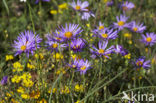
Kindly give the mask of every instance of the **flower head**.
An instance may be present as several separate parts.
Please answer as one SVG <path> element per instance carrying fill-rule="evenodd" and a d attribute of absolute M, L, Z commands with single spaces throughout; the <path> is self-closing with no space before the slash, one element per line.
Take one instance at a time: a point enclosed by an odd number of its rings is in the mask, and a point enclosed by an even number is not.
<path fill-rule="evenodd" d="M 142 22 L 142 24 L 138 23 L 137 25 L 135 21 L 134 21 L 130 23 L 130 29 L 134 32 L 141 33 L 146 29 L 146 25 L 145 27 Z"/>
<path fill-rule="evenodd" d="M 4 76 L 1 81 L 1 85 L 5 85 L 6 84 L 8 80 L 8 76 Z"/>
<path fill-rule="evenodd" d="M 136 69 L 138 69 L 142 68 L 147 69 L 151 67 L 150 62 L 150 60 L 145 61 L 145 57 L 143 56 L 141 57 L 140 57 L 137 59 L 136 60 L 134 64 Z"/>
<path fill-rule="evenodd" d="M 142 34 L 142 38 L 141 41 L 147 46 L 153 46 L 156 42 L 156 34 L 152 33 L 146 33 L 146 35 Z"/>
<path fill-rule="evenodd" d="M 117 33 L 118 33 L 117 29 L 115 32 L 113 29 L 105 29 L 103 30 L 102 30 L 97 33 L 98 37 L 102 38 L 103 40 L 116 39 L 118 37 Z"/>
<path fill-rule="evenodd" d="M 67 46 L 65 45 L 67 44 L 63 44 L 56 42 L 58 41 L 54 41 L 54 40 L 51 36 L 47 35 L 47 39 L 46 43 L 47 49 L 53 51 L 53 50 L 58 51 L 59 48 L 62 49 Z"/>
<path fill-rule="evenodd" d="M 90 10 L 87 8 L 87 11 L 81 12 L 81 19 L 83 20 L 87 20 L 88 21 L 91 16 L 94 17 L 95 17 L 94 13 Z"/>
<path fill-rule="evenodd" d="M 28 57 L 30 52 L 31 53 L 33 54 L 33 50 L 34 51 L 38 48 L 40 47 L 39 44 L 42 40 L 38 35 L 34 35 L 32 31 L 24 31 L 26 32 L 22 32 L 18 37 L 17 40 L 14 41 L 13 47 L 15 48 L 16 54 L 14 55 L 18 55 L 24 52 L 25 53 L 26 53 Z"/>
<path fill-rule="evenodd" d="M 120 15 L 120 17 L 116 16 L 118 17 L 116 17 L 117 21 L 116 23 L 112 23 L 114 24 L 114 28 L 118 28 L 120 30 L 124 29 L 125 27 L 129 27 L 129 24 L 125 22 L 128 20 L 128 19 L 129 18 L 124 15 Z"/>
<path fill-rule="evenodd" d="M 85 40 L 80 38 L 72 40 L 70 45 L 72 50 L 75 52 L 79 52 L 80 51 L 84 48 L 85 44 Z"/>
<path fill-rule="evenodd" d="M 115 53 L 118 53 L 122 55 L 123 56 L 127 55 L 128 53 L 129 52 L 120 45 L 116 45 L 115 47 L 114 45 L 114 49 Z"/>
<path fill-rule="evenodd" d="M 62 26 L 61 25 L 59 32 L 58 30 L 59 34 L 56 35 L 60 35 L 58 36 L 64 40 L 64 41 L 72 39 L 76 37 L 77 37 L 77 35 L 81 33 L 83 30 L 81 30 L 81 27 L 77 27 L 80 25 L 76 24 L 68 24 L 70 25 L 66 24 L 65 28 Z"/>
<path fill-rule="evenodd" d="M 74 10 L 79 11 L 87 11 L 87 9 L 86 9 L 89 5 L 88 1 L 81 2 L 80 0 L 77 0 L 77 2 L 74 1 L 71 3 L 70 4 Z"/>
<path fill-rule="evenodd" d="M 127 2 L 123 2 L 121 5 L 122 10 L 127 11 L 125 10 L 129 10 L 135 7 L 135 5 L 131 2 L 125 1 Z"/>
<path fill-rule="evenodd" d="M 103 42 L 99 42 L 98 44 L 98 48 L 97 48 L 94 46 L 91 47 L 94 49 L 90 49 L 91 53 L 102 56 L 103 56 L 110 58 L 109 57 L 108 55 L 112 53 L 114 48 L 112 45 L 110 48 L 106 49 L 108 42 L 109 41 L 105 41 Z"/>
<path fill-rule="evenodd" d="M 77 66 L 77 70 L 80 71 L 80 74 L 84 74 L 88 71 L 87 70 L 91 68 L 91 63 L 87 60 L 85 60 L 81 59 L 80 61 L 79 59 Z"/>

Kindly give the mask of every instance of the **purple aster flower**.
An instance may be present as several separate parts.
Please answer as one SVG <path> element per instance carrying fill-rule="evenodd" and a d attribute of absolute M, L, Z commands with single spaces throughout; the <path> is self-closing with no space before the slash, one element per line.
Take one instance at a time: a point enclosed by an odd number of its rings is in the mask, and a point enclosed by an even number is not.
<path fill-rule="evenodd" d="M 117 34 L 118 32 L 116 29 L 114 32 L 114 29 L 105 29 L 103 30 L 102 30 L 97 33 L 98 37 L 102 38 L 104 40 L 115 39 L 119 36 Z"/>
<path fill-rule="evenodd" d="M 125 10 L 129 10 L 135 7 L 135 5 L 131 2 L 125 1 L 127 2 L 123 2 L 121 5 L 122 10 L 127 11 Z"/>
<path fill-rule="evenodd" d="M 108 55 L 112 53 L 114 49 L 114 46 L 109 47 L 111 48 L 106 49 L 108 42 L 109 41 L 102 41 L 104 42 L 99 42 L 98 44 L 98 48 L 97 48 L 94 46 L 91 47 L 94 49 L 90 49 L 91 53 L 98 55 L 107 57 L 108 58 L 110 57 Z"/>
<path fill-rule="evenodd" d="M 61 25 L 59 32 L 58 30 L 59 34 L 58 33 L 59 37 L 61 37 L 64 41 L 72 39 L 76 37 L 77 37 L 77 35 L 81 33 L 83 30 L 81 30 L 81 27 L 77 27 L 80 25 L 76 24 L 68 24 L 70 25 L 66 24 L 65 28 L 62 26 Z"/>
<path fill-rule="evenodd" d="M 80 38 L 72 40 L 70 45 L 71 49 L 75 52 L 79 52 L 80 51 L 84 48 L 85 44 L 85 40 Z"/>
<path fill-rule="evenodd" d="M 53 53 L 53 50 L 58 51 L 60 47 L 61 50 L 66 47 L 66 44 L 61 44 L 55 41 L 46 41 L 46 43 L 47 49 L 52 51 Z"/>
<path fill-rule="evenodd" d="M 83 12 L 81 14 L 81 19 L 83 20 L 87 20 L 88 21 L 91 16 L 94 17 L 96 16 L 91 12 L 93 11 L 88 11 L 90 10 Z"/>
<path fill-rule="evenodd" d="M 38 48 L 40 47 L 39 44 L 42 40 L 39 36 L 40 35 L 34 35 L 32 31 L 24 31 L 26 32 L 21 32 L 19 36 L 18 35 L 17 40 L 14 41 L 13 47 L 15 48 L 16 54 L 14 55 L 19 55 L 24 52 L 25 53 L 26 53 L 28 57 L 30 52 L 31 53 L 33 54 L 33 50 L 34 51 Z"/>
<path fill-rule="evenodd" d="M 5 85 L 6 84 L 8 80 L 8 76 L 4 76 L 1 81 L 1 85 Z"/>
<path fill-rule="evenodd" d="M 79 61 L 77 65 L 77 71 L 80 71 L 80 74 L 86 74 L 87 70 L 91 68 L 91 64 L 88 60 L 84 60 L 83 59 L 79 60 Z"/>
<path fill-rule="evenodd" d="M 76 57 L 73 61 L 72 59 L 72 63 L 68 65 L 69 67 L 73 68 L 77 68 L 78 66 L 79 61 Z"/>
<path fill-rule="evenodd" d="M 104 30 L 105 27 L 104 24 L 105 23 L 99 22 L 99 24 L 97 28 L 99 30 Z"/>
<path fill-rule="evenodd" d="M 87 11 L 87 9 L 86 9 L 89 5 L 88 1 L 81 2 L 80 0 L 76 0 L 78 1 L 76 2 L 73 0 L 72 4 L 71 2 L 70 4 L 74 10 L 79 11 Z"/>
<path fill-rule="evenodd" d="M 129 52 L 120 45 L 116 45 L 115 47 L 114 45 L 114 49 L 115 53 L 120 54 L 123 56 L 127 55 L 128 53 Z"/>
<path fill-rule="evenodd" d="M 142 24 L 138 23 L 137 25 L 135 21 L 134 21 L 130 23 L 130 29 L 134 32 L 141 33 L 146 29 L 146 25 L 145 27 L 142 22 Z"/>
<path fill-rule="evenodd" d="M 46 2 L 50 2 L 50 0 L 41 0 L 42 1 Z M 37 0 L 36 1 L 35 3 L 37 3 L 35 4 L 39 3 L 40 0 Z"/>
<path fill-rule="evenodd" d="M 114 4 L 114 0 L 109 1 L 107 2 L 107 6 L 112 6 Z"/>
<path fill-rule="evenodd" d="M 145 61 L 145 57 L 143 55 L 141 58 L 140 56 L 137 60 L 136 58 L 135 64 L 134 64 L 136 69 L 144 68 L 145 69 L 149 69 L 151 67 L 150 62 L 150 60 Z"/>
<path fill-rule="evenodd" d="M 114 24 L 114 28 L 118 28 L 120 30 L 124 29 L 125 27 L 129 27 L 129 24 L 125 22 L 128 20 L 128 19 L 129 18 L 124 15 L 120 15 L 120 17 L 117 16 L 116 19 L 117 19 L 117 23 L 112 23 Z"/>
<path fill-rule="evenodd" d="M 156 34 L 152 33 L 146 33 L 146 35 L 142 34 L 141 36 L 142 36 L 141 42 L 142 42 L 147 46 L 153 46 L 156 42 Z"/>

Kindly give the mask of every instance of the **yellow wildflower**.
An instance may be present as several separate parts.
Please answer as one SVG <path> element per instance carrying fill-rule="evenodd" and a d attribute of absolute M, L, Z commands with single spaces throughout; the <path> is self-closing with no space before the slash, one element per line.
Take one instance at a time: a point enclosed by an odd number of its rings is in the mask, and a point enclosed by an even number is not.
<path fill-rule="evenodd" d="M 48 102 L 44 99 L 41 100 L 36 102 L 39 103 L 46 103 Z"/>
<path fill-rule="evenodd" d="M 17 90 L 18 93 L 24 93 L 24 88 L 20 86 Z"/>
<path fill-rule="evenodd" d="M 63 4 L 58 5 L 58 8 L 63 10 L 68 9 L 68 4 L 67 3 L 63 3 Z"/>
<path fill-rule="evenodd" d="M 6 55 L 6 61 L 13 60 L 15 58 L 11 55 Z"/>
<path fill-rule="evenodd" d="M 13 69 L 14 67 L 13 72 L 17 72 L 16 71 L 18 72 L 23 71 L 23 64 L 22 66 L 19 62 L 15 62 L 14 64 L 13 62 Z"/>
<path fill-rule="evenodd" d="M 30 97 L 36 99 L 38 99 L 40 96 L 40 91 L 39 90 L 35 91 L 34 90 L 30 93 Z"/>
<path fill-rule="evenodd" d="M 11 80 L 13 84 L 14 83 L 19 83 L 21 81 L 21 77 L 17 75 L 14 75 Z"/>
<path fill-rule="evenodd" d="M 54 87 L 52 93 L 56 93 L 57 91 L 56 87 L 55 89 Z M 48 91 L 48 93 L 51 93 L 51 87 Z"/>
<path fill-rule="evenodd" d="M 128 33 L 126 33 L 125 32 L 124 37 L 130 39 L 132 38 L 132 34 Z"/>
<path fill-rule="evenodd" d="M 50 14 L 56 15 L 57 14 L 57 10 L 52 10 L 51 9 Z"/>
<path fill-rule="evenodd" d="M 124 56 L 126 59 L 130 59 L 131 58 L 131 54 L 130 53 Z"/>
<path fill-rule="evenodd" d="M 27 68 L 34 69 L 35 69 L 35 66 L 30 64 L 31 63 L 27 63 Z"/>
<path fill-rule="evenodd" d="M 29 99 L 31 97 L 29 95 L 24 93 L 25 94 L 21 94 L 21 97 L 24 99 Z"/>

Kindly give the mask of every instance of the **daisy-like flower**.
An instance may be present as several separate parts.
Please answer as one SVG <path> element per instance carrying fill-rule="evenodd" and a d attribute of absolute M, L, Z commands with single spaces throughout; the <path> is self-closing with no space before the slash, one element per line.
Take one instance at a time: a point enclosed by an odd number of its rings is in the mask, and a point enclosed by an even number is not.
<path fill-rule="evenodd" d="M 106 49 L 108 42 L 108 41 L 101 42 L 101 40 L 98 44 L 98 48 L 97 48 L 94 46 L 91 47 L 94 49 L 90 49 L 91 53 L 101 56 L 104 56 L 108 58 L 110 57 L 108 55 L 112 53 L 114 49 L 114 46 L 109 47 L 111 48 Z"/>
<path fill-rule="evenodd" d="M 59 37 L 61 37 L 64 41 L 73 39 L 73 38 L 77 37 L 77 35 L 81 33 L 83 30 L 81 30 L 81 27 L 77 27 L 80 25 L 76 24 L 68 24 L 70 25 L 66 24 L 65 28 L 62 26 L 61 25 L 59 32 L 58 30 L 59 34 L 58 33 Z"/>
<path fill-rule="evenodd" d="M 50 0 L 41 0 L 42 1 L 46 2 L 50 2 Z M 36 1 L 35 3 L 37 3 L 35 4 L 39 3 L 40 0 L 37 0 Z"/>
<path fill-rule="evenodd" d="M 83 59 L 79 60 L 79 61 L 77 65 L 77 71 L 80 71 L 80 74 L 86 74 L 87 70 L 91 68 L 91 64 L 88 60 L 84 60 Z"/>
<path fill-rule="evenodd" d="M 80 38 L 72 40 L 70 45 L 71 49 L 75 52 L 79 52 L 84 48 L 85 44 L 85 40 Z"/>
<path fill-rule="evenodd" d="M 1 81 L 1 85 L 5 85 L 6 84 L 8 80 L 8 76 L 4 76 Z"/>
<path fill-rule="evenodd" d="M 86 9 L 89 5 L 88 1 L 81 2 L 80 0 L 77 0 L 77 2 L 74 1 L 71 3 L 70 4 L 74 10 L 79 11 L 89 11 Z"/>
<path fill-rule="evenodd" d="M 99 21 L 98 30 L 104 30 L 105 26 L 104 27 L 104 23 L 100 22 Z"/>
<path fill-rule="evenodd" d="M 142 34 L 142 37 L 141 42 L 142 42 L 147 46 L 153 46 L 156 42 L 156 33 L 155 35 L 152 31 L 152 33 L 146 33 L 146 35 Z"/>
<path fill-rule="evenodd" d="M 114 45 L 114 49 L 115 53 L 120 54 L 123 56 L 127 55 L 128 53 L 129 52 L 120 45 L 116 45 L 115 47 Z"/>
<path fill-rule="evenodd" d="M 127 11 L 125 10 L 129 10 L 135 7 L 135 5 L 131 2 L 125 1 L 127 2 L 123 2 L 121 5 L 122 10 Z"/>
<path fill-rule="evenodd" d="M 147 27 L 143 25 L 143 22 L 142 24 L 138 23 L 137 25 L 135 21 L 132 21 L 130 24 L 130 28 L 133 32 L 142 33 L 146 28 Z"/>
<path fill-rule="evenodd" d="M 19 55 L 24 52 L 25 53 L 26 53 L 28 57 L 30 52 L 31 53 L 33 54 L 33 50 L 34 51 L 38 48 L 40 47 L 39 44 L 42 40 L 39 36 L 40 35 L 36 35 L 36 37 L 32 31 L 27 31 L 20 33 L 20 35 L 16 38 L 18 39 L 14 41 L 13 47 L 14 47 L 16 52 L 15 56 L 18 55 Z"/>
<path fill-rule="evenodd" d="M 94 17 L 95 17 L 94 13 L 93 12 L 88 10 L 89 11 L 82 12 L 81 15 L 81 19 L 83 20 L 87 20 L 88 21 L 91 16 Z"/>
<path fill-rule="evenodd" d="M 134 64 L 136 69 L 144 68 L 145 69 L 149 69 L 151 67 L 150 62 L 150 60 L 145 61 L 145 57 L 143 55 L 141 58 L 140 56 L 137 60 L 136 58 L 135 64 Z"/>
<path fill-rule="evenodd" d="M 79 59 L 75 58 L 72 62 L 72 63 L 68 65 L 69 67 L 73 68 L 77 68 L 78 67 Z"/>
<path fill-rule="evenodd" d="M 116 29 L 115 31 L 112 29 L 105 29 L 103 30 L 102 30 L 97 33 L 98 37 L 102 38 L 104 40 L 115 39 L 119 36 L 117 34 L 118 32 Z"/>
<path fill-rule="evenodd" d="M 53 53 L 53 50 L 58 51 L 60 47 L 61 50 L 66 47 L 66 44 L 61 44 L 55 41 L 46 41 L 46 43 L 47 49 L 52 51 Z"/>
<path fill-rule="evenodd" d="M 128 19 L 129 18 L 124 15 L 120 15 L 120 17 L 116 16 L 118 17 L 116 17 L 117 21 L 116 23 L 112 23 L 114 24 L 114 28 L 118 28 L 120 30 L 124 29 L 125 27 L 129 27 L 129 24 L 125 22 L 128 20 Z"/>

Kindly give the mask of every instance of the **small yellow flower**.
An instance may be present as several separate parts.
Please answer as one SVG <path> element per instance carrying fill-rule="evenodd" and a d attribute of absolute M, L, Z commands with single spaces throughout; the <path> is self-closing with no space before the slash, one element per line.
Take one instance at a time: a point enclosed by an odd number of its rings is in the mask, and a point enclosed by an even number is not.
<path fill-rule="evenodd" d="M 13 69 L 14 67 L 13 72 L 17 72 L 15 71 L 19 72 L 23 71 L 23 64 L 22 66 L 19 62 L 15 62 L 14 64 L 13 62 Z"/>
<path fill-rule="evenodd" d="M 6 55 L 6 61 L 13 60 L 15 58 L 11 55 Z"/>
<path fill-rule="evenodd" d="M 85 25 L 88 26 L 86 27 L 90 28 L 90 24 L 89 23 Z"/>
<path fill-rule="evenodd" d="M 131 54 L 130 53 L 124 56 L 126 59 L 130 59 L 131 58 Z"/>
<path fill-rule="evenodd" d="M 58 13 L 57 10 L 52 10 L 51 9 L 50 14 L 56 15 Z"/>
<path fill-rule="evenodd" d="M 67 3 L 63 3 L 63 4 L 58 5 L 58 8 L 63 10 L 68 9 L 68 4 Z"/>
<path fill-rule="evenodd" d="M 29 95 L 24 93 L 25 94 L 21 94 L 21 97 L 24 99 L 29 99 L 31 97 Z"/>
<path fill-rule="evenodd" d="M 83 85 L 76 84 L 75 87 L 75 91 L 78 92 L 83 92 L 84 90 L 84 89 Z"/>
<path fill-rule="evenodd" d="M 124 37 L 130 39 L 132 38 L 132 34 L 128 33 L 126 33 L 125 32 Z"/>
<path fill-rule="evenodd" d="M 55 89 L 54 87 L 52 93 L 56 93 L 57 91 L 56 87 Z M 48 93 L 51 93 L 51 87 L 48 91 Z"/>
<path fill-rule="evenodd" d="M 46 103 L 48 102 L 44 99 L 41 100 L 36 102 L 39 103 Z"/>
<path fill-rule="evenodd" d="M 130 40 L 127 42 L 131 45 L 132 44 L 132 40 Z"/>
<path fill-rule="evenodd" d="M 30 98 L 38 99 L 40 96 L 40 91 L 39 90 L 35 91 L 33 90 L 30 94 Z"/>
<path fill-rule="evenodd" d="M 13 84 L 14 83 L 19 83 L 21 81 L 21 77 L 17 75 L 14 75 L 11 80 Z"/>
<path fill-rule="evenodd" d="M 59 53 L 56 53 L 56 55 L 53 55 L 53 58 L 56 58 L 56 60 L 61 59 L 63 59 L 63 55 Z"/>
<path fill-rule="evenodd" d="M 18 101 L 13 98 L 11 99 L 11 103 L 20 103 Z"/>
<path fill-rule="evenodd" d="M 20 86 L 17 90 L 18 93 L 24 93 L 24 88 Z"/>
<path fill-rule="evenodd" d="M 35 66 L 30 64 L 31 63 L 27 63 L 27 68 L 34 69 L 35 69 Z"/>

